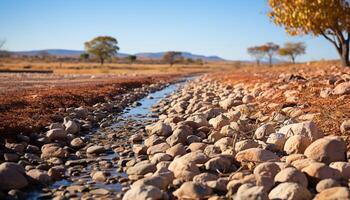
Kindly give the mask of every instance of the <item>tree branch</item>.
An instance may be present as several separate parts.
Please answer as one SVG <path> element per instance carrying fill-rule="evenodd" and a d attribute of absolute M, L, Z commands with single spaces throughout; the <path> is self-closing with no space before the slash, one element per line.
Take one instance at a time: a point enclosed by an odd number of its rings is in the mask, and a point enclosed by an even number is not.
<path fill-rule="evenodd" d="M 335 40 L 333 40 L 322 31 L 320 32 L 322 36 L 332 43 L 337 49 L 338 50 L 341 48 L 339 47 Z"/>

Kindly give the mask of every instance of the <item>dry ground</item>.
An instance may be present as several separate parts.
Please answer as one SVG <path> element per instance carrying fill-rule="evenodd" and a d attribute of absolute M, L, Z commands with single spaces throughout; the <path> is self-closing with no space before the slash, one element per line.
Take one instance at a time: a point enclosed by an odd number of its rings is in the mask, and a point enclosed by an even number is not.
<path fill-rule="evenodd" d="M 134 88 L 140 87 L 144 84 L 150 84 L 162 81 L 170 81 L 175 78 L 181 76 L 181 74 L 167 74 L 150 76 L 148 75 L 66 75 L 44 74 L 12 74 L 0 74 L 0 135 L 11 135 L 22 132 L 27 133 L 34 131 L 41 131 L 51 122 L 60 119 L 62 113 L 58 112 L 59 108 L 65 108 L 73 106 L 77 107 L 82 106 L 91 106 L 99 102 L 103 102 L 117 94 L 122 94 L 126 93 Z"/>
<path fill-rule="evenodd" d="M 292 65 L 283 65 L 271 67 L 249 67 L 233 71 L 229 73 L 217 73 L 212 75 L 212 77 L 227 84 L 233 84 L 244 83 L 252 87 L 256 84 L 270 84 L 270 87 L 281 85 L 283 81 L 281 77 L 283 77 L 290 74 L 303 76 L 307 81 L 290 81 L 287 88 L 279 88 L 276 94 L 271 98 L 262 100 L 264 102 L 257 102 L 261 111 L 266 114 L 270 114 L 274 111 L 278 111 L 285 107 L 290 106 L 283 94 L 287 90 L 297 90 L 299 91 L 297 104 L 293 106 L 300 107 L 306 113 L 315 113 L 317 114 L 314 120 L 326 135 L 341 135 L 340 126 L 343 121 L 350 118 L 350 95 L 338 96 L 340 95 L 332 95 L 326 98 L 320 98 L 320 92 L 321 88 L 334 88 L 335 86 L 328 83 L 328 80 L 335 77 L 337 79 L 345 78 L 350 78 L 350 69 L 338 66 L 333 62 L 317 62 L 313 63 Z M 347 134 L 346 137 L 348 144 L 350 144 L 350 138 Z M 267 106 L 275 104 L 279 106 L 271 108 Z"/>

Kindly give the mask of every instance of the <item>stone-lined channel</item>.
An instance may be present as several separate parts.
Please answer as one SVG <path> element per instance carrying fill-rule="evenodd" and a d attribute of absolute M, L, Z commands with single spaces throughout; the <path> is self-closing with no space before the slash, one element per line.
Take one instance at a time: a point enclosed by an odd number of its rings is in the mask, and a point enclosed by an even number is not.
<path fill-rule="evenodd" d="M 50 199 L 54 198 L 61 199 L 68 198 L 85 199 L 98 197 L 107 198 L 112 198 L 117 199 L 122 197 L 121 193 L 128 188 L 130 182 L 122 168 L 130 162 L 133 162 L 132 158 L 134 155 L 132 151 L 132 146 L 129 141 L 130 137 L 136 133 L 145 132 L 145 126 L 153 122 L 158 118 L 157 113 L 152 113 L 152 106 L 156 105 L 161 100 L 177 90 L 187 82 L 195 78 L 193 77 L 187 77 L 176 83 L 171 84 L 158 91 L 154 92 L 134 103 L 132 107 L 128 107 L 120 114 L 116 118 L 115 123 L 105 128 L 99 128 L 84 136 L 90 141 L 95 144 L 104 146 L 107 151 L 97 156 L 86 155 L 87 158 L 74 160 L 66 163 L 67 170 L 64 179 L 55 182 L 48 187 L 31 189 L 27 191 L 26 199 Z M 99 178 L 94 178 L 93 172 L 103 172 Z M 100 182 L 95 180 L 100 178 Z"/>

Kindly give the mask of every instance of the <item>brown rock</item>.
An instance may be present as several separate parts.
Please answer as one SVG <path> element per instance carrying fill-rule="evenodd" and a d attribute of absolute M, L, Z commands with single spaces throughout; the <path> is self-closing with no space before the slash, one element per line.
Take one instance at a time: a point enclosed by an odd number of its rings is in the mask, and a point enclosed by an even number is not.
<path fill-rule="evenodd" d="M 321 192 L 315 196 L 316 197 L 312 200 L 349 200 L 350 198 L 350 192 L 348 188 L 344 187 L 331 187 L 333 188 L 326 189 Z"/>
<path fill-rule="evenodd" d="M 304 153 L 307 157 L 315 160 L 321 162 L 328 164 L 332 162 L 339 161 L 345 161 L 346 159 L 346 144 L 342 138 L 340 137 L 328 136 L 317 140 L 307 147 Z"/>

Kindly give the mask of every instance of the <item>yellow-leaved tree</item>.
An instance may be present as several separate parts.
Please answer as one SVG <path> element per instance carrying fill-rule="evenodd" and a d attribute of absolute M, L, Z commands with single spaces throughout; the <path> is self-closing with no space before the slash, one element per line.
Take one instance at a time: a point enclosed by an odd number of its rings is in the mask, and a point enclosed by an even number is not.
<path fill-rule="evenodd" d="M 321 35 L 333 44 L 336 48 L 341 58 L 342 66 L 350 66 L 349 57 L 350 35 L 350 0 L 268 0 L 271 9 L 268 16 L 278 25 L 284 26 L 287 32 L 292 35 L 313 34 L 311 35 L 317 36 Z"/>

